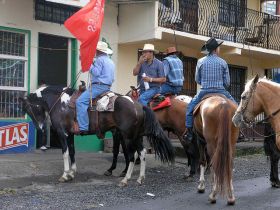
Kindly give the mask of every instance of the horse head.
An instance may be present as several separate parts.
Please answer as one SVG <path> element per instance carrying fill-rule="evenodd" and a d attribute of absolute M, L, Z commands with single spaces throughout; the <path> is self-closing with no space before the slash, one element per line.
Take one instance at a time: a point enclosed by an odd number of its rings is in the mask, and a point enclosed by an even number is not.
<path fill-rule="evenodd" d="M 239 105 L 232 119 L 233 122 L 235 126 L 240 127 L 247 125 L 247 126 L 254 121 L 255 116 L 260 112 L 261 106 L 259 100 L 257 96 L 257 89 L 259 81 L 259 77 L 257 74 L 253 79 L 247 82 L 244 92 L 241 95 L 241 100 Z"/>
<path fill-rule="evenodd" d="M 32 93 L 22 98 L 19 98 L 20 102 L 21 100 L 23 104 L 23 111 L 30 116 L 37 130 L 39 130 L 43 131 L 43 126 L 46 121 L 48 118 L 48 107 L 46 103 L 42 98 L 38 97 L 35 93 Z"/>

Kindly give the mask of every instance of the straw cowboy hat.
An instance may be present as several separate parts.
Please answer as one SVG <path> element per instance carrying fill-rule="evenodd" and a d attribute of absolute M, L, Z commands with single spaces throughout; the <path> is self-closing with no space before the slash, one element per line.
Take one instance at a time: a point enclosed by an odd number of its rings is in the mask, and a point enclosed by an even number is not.
<path fill-rule="evenodd" d="M 166 55 L 173 53 L 176 53 L 177 51 L 175 47 L 168 47 L 166 50 Z"/>
<path fill-rule="evenodd" d="M 97 50 L 110 55 L 114 53 L 113 52 L 112 50 L 108 48 L 108 44 L 107 43 L 102 41 L 98 41 L 96 49 Z"/>
<path fill-rule="evenodd" d="M 141 50 L 139 51 L 152 51 L 156 53 L 159 51 L 157 49 L 156 51 L 153 44 L 144 44 L 144 48 Z"/>
<path fill-rule="evenodd" d="M 201 51 L 202 52 L 211 52 L 220 46 L 223 42 L 222 40 L 216 40 L 215 38 L 211 38 L 205 43 L 206 44 L 202 46 Z"/>

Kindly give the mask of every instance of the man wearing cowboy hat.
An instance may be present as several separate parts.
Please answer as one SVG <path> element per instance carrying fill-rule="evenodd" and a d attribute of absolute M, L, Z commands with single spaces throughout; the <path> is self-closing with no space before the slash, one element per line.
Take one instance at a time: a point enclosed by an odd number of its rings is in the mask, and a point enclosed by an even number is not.
<path fill-rule="evenodd" d="M 164 74 L 164 69 L 163 64 L 161 61 L 154 57 L 155 50 L 153 44 L 145 44 L 141 55 L 137 64 L 133 70 L 133 76 L 137 76 L 137 80 L 138 84 L 140 87 L 140 94 L 139 101 L 142 105 L 147 106 L 147 105 L 154 95 L 158 94 L 160 91 L 161 82 L 163 84 L 166 80 Z M 148 83 L 149 88 L 147 85 L 145 90 L 145 87 L 144 82 Z"/>
<path fill-rule="evenodd" d="M 164 71 L 166 78 L 167 81 L 161 86 L 161 94 L 165 94 L 169 93 L 174 94 L 179 94 L 179 93 L 182 89 L 184 79 L 183 72 L 183 65 L 182 61 L 178 58 L 176 54 L 177 52 L 175 47 L 170 47 L 166 49 L 167 55 L 168 56 L 164 58 L 163 63 L 164 67 Z"/>
<path fill-rule="evenodd" d="M 112 50 L 108 48 L 108 44 L 100 40 L 97 45 L 96 51 L 96 55 L 93 63 L 90 68 L 92 88 L 91 96 L 92 94 L 92 99 L 96 98 L 97 96 L 101 94 L 109 91 L 114 80 L 114 76 L 115 66 L 113 62 L 109 57 L 113 52 Z M 90 91 L 86 89 L 76 101 L 77 117 L 78 122 L 79 126 L 79 134 L 87 134 L 89 129 L 89 122 L 87 110 L 89 105 L 90 99 Z"/>
<path fill-rule="evenodd" d="M 224 42 L 211 37 L 201 49 L 201 51 L 207 50 L 208 55 L 198 60 L 196 68 L 195 80 L 201 87 L 200 91 L 198 92 L 189 104 L 187 108 L 186 117 L 186 131 L 184 137 L 185 140 L 191 142 L 193 135 L 193 111 L 194 107 L 198 104 L 205 95 L 211 93 L 216 93 L 225 95 L 225 96 L 236 103 L 235 101 L 228 91 L 225 90 L 225 87 L 229 87 L 230 83 L 230 78 L 228 66 L 225 60 L 224 60 L 218 56 L 220 51 L 219 46 Z"/>

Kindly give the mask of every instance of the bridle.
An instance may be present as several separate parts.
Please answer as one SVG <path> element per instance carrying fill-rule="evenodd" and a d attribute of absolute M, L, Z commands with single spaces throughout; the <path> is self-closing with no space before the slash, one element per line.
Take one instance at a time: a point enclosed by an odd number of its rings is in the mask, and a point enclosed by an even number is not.
<path fill-rule="evenodd" d="M 30 110 L 31 115 L 32 115 L 35 121 L 38 125 L 40 124 L 37 118 L 32 109 L 32 105 L 33 107 L 37 107 L 41 106 L 37 104 L 33 104 L 28 101 L 26 97 L 25 100 L 24 108 L 27 110 L 27 107 L 29 111 Z M 47 118 L 46 116 L 42 123 L 43 125 L 47 119 Z"/>

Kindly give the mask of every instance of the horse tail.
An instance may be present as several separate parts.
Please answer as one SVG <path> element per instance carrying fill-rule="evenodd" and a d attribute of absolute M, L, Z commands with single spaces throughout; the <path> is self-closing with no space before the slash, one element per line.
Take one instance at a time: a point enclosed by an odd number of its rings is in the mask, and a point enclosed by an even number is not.
<path fill-rule="evenodd" d="M 144 116 L 145 117 L 144 122 L 145 135 L 146 135 L 151 145 L 154 149 L 156 154 L 160 159 L 163 162 L 174 162 L 174 158 L 175 156 L 173 147 L 169 139 L 164 132 L 161 126 L 156 118 L 154 113 L 150 108 L 143 106 Z"/>
<path fill-rule="evenodd" d="M 233 153 L 231 145 L 231 123 L 232 123 L 230 115 L 230 108 L 228 104 L 222 104 L 222 106 L 219 115 L 220 123 L 218 129 L 218 137 L 216 149 L 211 161 L 211 164 L 215 175 L 217 186 L 217 190 L 222 194 L 223 194 L 231 187 L 232 173 L 232 155 Z"/>

